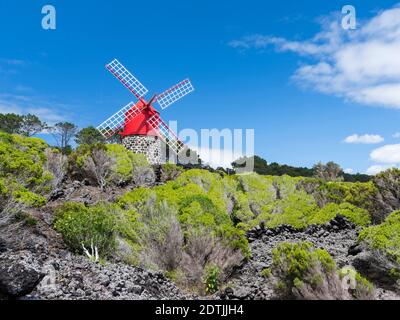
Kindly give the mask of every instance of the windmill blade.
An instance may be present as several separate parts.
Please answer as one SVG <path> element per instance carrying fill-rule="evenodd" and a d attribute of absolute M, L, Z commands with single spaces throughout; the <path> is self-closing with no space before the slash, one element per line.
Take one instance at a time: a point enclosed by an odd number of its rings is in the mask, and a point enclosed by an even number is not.
<path fill-rule="evenodd" d="M 180 140 L 179 139 L 175 133 L 165 124 L 165 122 L 156 115 L 155 115 L 148 119 L 147 121 L 154 130 L 159 134 L 162 139 L 169 147 L 172 150 L 177 154 L 179 154 L 182 150 L 186 148 L 185 144 Z"/>
<path fill-rule="evenodd" d="M 97 127 L 97 130 L 107 139 L 111 138 L 117 131 L 125 125 L 133 120 L 142 110 L 142 109 L 138 107 L 131 101 L 129 104 L 122 108 L 120 110 L 110 117 Z"/>
<path fill-rule="evenodd" d="M 148 91 L 126 68 L 115 58 L 113 61 L 106 65 L 106 68 L 129 90 L 139 99 L 141 99 L 145 96 Z"/>
<path fill-rule="evenodd" d="M 170 105 L 184 97 L 186 95 L 195 90 L 191 83 L 189 79 L 186 79 L 184 80 L 168 90 L 161 94 L 156 97 L 156 100 L 162 109 L 165 109 Z"/>

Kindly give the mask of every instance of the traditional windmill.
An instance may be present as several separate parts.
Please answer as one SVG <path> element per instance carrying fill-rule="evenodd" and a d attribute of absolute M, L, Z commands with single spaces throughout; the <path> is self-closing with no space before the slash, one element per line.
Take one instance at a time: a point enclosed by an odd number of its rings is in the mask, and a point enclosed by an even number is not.
<path fill-rule="evenodd" d="M 194 90 L 194 89 L 189 79 L 184 80 L 161 94 L 155 95 L 147 102 L 144 97 L 148 91 L 118 60 L 115 59 L 105 67 L 139 100 L 135 103 L 131 102 L 113 115 L 97 127 L 101 134 L 107 139 L 113 138 L 117 133 L 121 136 L 123 145 L 128 149 L 136 153 L 140 153 L 145 154 L 150 164 L 159 164 L 165 161 L 162 156 L 162 140 L 174 153 L 179 154 L 186 146 L 179 140 L 177 136 L 166 124 L 160 117 L 158 112 L 152 105 L 157 102 L 161 109 L 164 109 Z"/>

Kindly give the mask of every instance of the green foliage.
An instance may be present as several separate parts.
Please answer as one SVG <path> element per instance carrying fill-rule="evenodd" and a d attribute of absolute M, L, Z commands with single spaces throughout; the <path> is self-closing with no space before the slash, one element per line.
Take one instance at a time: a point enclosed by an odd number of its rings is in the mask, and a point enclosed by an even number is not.
<path fill-rule="evenodd" d="M 329 253 L 322 249 L 315 249 L 311 243 L 309 242 L 294 243 L 282 242 L 272 251 L 273 262 L 271 267 L 272 273 L 280 279 L 278 291 L 281 291 L 281 294 L 285 296 L 291 296 L 292 292 L 292 288 L 302 286 L 306 280 L 311 287 L 315 287 L 320 284 L 321 278 L 320 274 L 316 273 L 310 277 L 310 271 L 319 269 L 323 272 L 329 273 L 335 270 L 335 263 Z"/>
<path fill-rule="evenodd" d="M 39 207 L 43 206 L 46 202 L 46 201 L 45 197 L 29 191 L 25 189 L 21 189 L 14 191 L 12 194 L 13 198 L 18 202 L 30 207 Z"/>
<path fill-rule="evenodd" d="M 74 175 L 74 173 L 83 178 L 87 176 L 87 174 L 84 169 L 86 160 L 88 156 L 95 157 L 96 150 L 104 150 L 112 160 L 111 172 L 108 178 L 107 184 L 124 185 L 132 182 L 139 173 L 136 169 L 141 168 L 146 168 L 151 169 L 151 167 L 148 163 L 145 156 L 141 154 L 136 154 L 126 149 L 124 146 L 115 144 L 107 144 L 97 143 L 95 144 L 81 144 L 69 157 L 69 164 L 70 170 Z"/>
<path fill-rule="evenodd" d="M 373 249 L 379 250 L 386 254 L 388 258 L 400 264 L 400 211 L 395 211 L 387 217 L 383 223 L 379 225 L 371 226 L 366 228 L 361 231 L 359 236 L 359 240 L 365 243 Z"/>
<path fill-rule="evenodd" d="M 312 218 L 318 211 L 318 207 L 312 197 L 308 195 L 304 194 L 289 194 L 286 199 L 276 202 L 276 212 L 273 214 L 271 214 L 265 223 L 269 227 L 273 228 L 281 225 L 290 225 L 297 229 L 304 229 L 309 225 Z"/>
<path fill-rule="evenodd" d="M 241 250 L 245 256 L 249 256 L 248 244 L 244 232 L 236 228 L 227 212 L 227 198 L 225 192 L 225 188 L 229 188 L 228 183 L 219 175 L 203 170 L 193 169 L 182 173 L 176 180 L 168 182 L 164 185 L 156 187 L 151 190 L 143 188 L 136 189 L 127 193 L 118 200 L 118 204 L 123 208 L 132 208 L 140 212 L 140 208 L 145 204 L 148 199 L 153 198 L 156 204 L 166 201 L 170 207 L 176 210 L 181 227 L 186 236 L 190 230 L 201 230 L 205 228 L 210 231 L 212 235 L 222 237 L 225 243 L 233 247 Z"/>
<path fill-rule="evenodd" d="M 0 178 L 0 196 L 4 196 L 8 193 L 8 189 L 6 185 L 7 184 L 4 178 Z"/>
<path fill-rule="evenodd" d="M 97 247 L 101 256 L 106 257 L 113 252 L 115 245 L 115 232 L 117 228 L 116 215 L 114 212 L 119 210 L 113 205 L 102 203 L 96 205 L 92 207 L 86 207 L 80 203 L 69 202 L 62 205 L 56 212 L 56 217 L 54 225 L 55 229 L 61 233 L 64 240 L 73 251 L 82 252 L 82 244 L 87 248 L 93 245 Z"/>
<path fill-rule="evenodd" d="M 11 113 L 9 114 L 1 114 L 0 112 L 0 131 L 2 131 L 9 134 L 18 134 L 22 125 L 23 121 L 23 117 L 19 115 Z"/>
<path fill-rule="evenodd" d="M 89 145 L 101 143 L 105 143 L 105 139 L 97 129 L 92 126 L 87 127 L 82 129 L 76 134 L 75 141 L 78 145 L 80 145 L 84 144 Z"/>
<path fill-rule="evenodd" d="M 28 137 L 36 134 L 47 128 L 47 124 L 43 122 L 36 116 L 31 114 L 23 115 L 17 115 L 12 113 L 10 114 L 0 114 L 0 131 L 11 134 L 21 134 Z"/>
<path fill-rule="evenodd" d="M 211 265 L 206 267 L 205 274 L 205 281 L 206 293 L 211 294 L 212 294 L 218 291 L 219 285 L 219 280 L 220 270 L 218 266 Z"/>
<path fill-rule="evenodd" d="M 131 182 L 133 178 L 133 173 L 135 168 L 140 167 L 150 167 L 145 156 L 141 154 L 136 154 L 126 149 L 124 146 L 115 144 L 106 145 L 108 155 L 114 159 L 115 159 L 115 164 L 113 168 L 113 181 L 117 184 L 123 184 Z"/>
<path fill-rule="evenodd" d="M 40 139 L 8 134 L 0 132 L 0 192 L 3 194 L 7 193 L 17 201 L 28 206 L 42 206 L 45 202 L 44 193 L 48 192 L 48 185 L 52 178 L 51 174 L 43 169 L 44 164 L 46 160 L 45 151 L 47 144 Z"/>
<path fill-rule="evenodd" d="M 273 263 L 271 267 L 272 273 L 275 276 L 279 279 L 276 289 L 283 297 L 291 297 L 293 293 L 293 288 L 299 288 L 306 284 L 314 288 L 320 285 L 323 278 L 323 274 L 327 273 L 328 274 L 334 272 L 336 267 L 334 261 L 327 251 L 320 249 L 315 249 L 312 244 L 308 242 L 292 243 L 282 242 L 272 251 Z"/>
<path fill-rule="evenodd" d="M 366 226 L 371 223 L 371 219 L 369 213 L 364 209 L 359 208 L 349 203 L 344 202 L 340 204 L 332 203 L 327 204 L 327 205 L 319 210 L 311 219 L 308 223 L 315 224 L 322 224 L 326 223 L 330 221 L 338 215 L 341 215 L 345 217 L 350 221 L 357 225 Z"/>
<path fill-rule="evenodd" d="M 36 115 L 28 114 L 23 116 L 22 117 L 22 123 L 19 132 L 21 134 L 29 137 L 39 133 L 48 128 L 47 124 L 46 123 L 41 121 Z"/>
<path fill-rule="evenodd" d="M 359 207 L 367 209 L 371 208 L 373 204 L 373 197 L 377 191 L 377 190 L 373 182 L 362 183 L 360 182 L 353 183 L 343 182 L 328 182 L 321 185 L 318 190 L 319 194 L 328 202 L 332 202 L 337 203 L 347 202 Z"/>
<path fill-rule="evenodd" d="M 304 184 L 304 178 L 294 178 L 287 176 L 274 177 L 255 174 L 246 174 L 233 176 L 221 175 L 204 170 L 194 169 L 183 172 L 178 178 L 154 189 L 139 188 L 127 193 L 117 201 L 122 208 L 130 208 L 137 209 L 153 196 L 157 204 L 163 200 L 167 201 L 168 205 L 176 210 L 180 224 L 186 236 L 189 230 L 205 228 L 234 248 L 239 248 L 245 256 L 249 256 L 249 251 L 245 233 L 249 229 L 260 224 L 273 228 L 283 224 L 292 226 L 298 229 L 303 229 L 312 224 L 325 224 L 339 214 L 344 216 L 357 225 L 364 226 L 370 224 L 370 217 L 366 210 L 345 201 L 345 199 L 358 204 L 368 197 L 367 195 L 357 195 L 355 190 L 362 190 L 366 194 L 374 190 L 372 185 L 359 183 L 355 184 L 331 182 L 322 184 L 322 190 L 336 190 L 339 186 L 340 194 L 344 195 L 341 201 L 339 196 L 322 208 L 317 203 L 314 196 L 306 191 Z M 318 189 L 322 182 L 315 180 L 317 192 L 322 192 Z M 324 193 L 333 197 L 334 192 L 329 191 Z"/>
<path fill-rule="evenodd" d="M 271 269 L 269 268 L 264 268 L 261 272 L 261 276 L 265 278 L 270 278 L 272 274 Z"/>
<path fill-rule="evenodd" d="M 27 187 L 40 185 L 48 179 L 42 167 L 45 160 L 44 150 L 47 148 L 47 144 L 41 139 L 24 137 L 17 135 L 11 135 L 0 132 L 0 176 L 6 178 L 14 178 Z"/>

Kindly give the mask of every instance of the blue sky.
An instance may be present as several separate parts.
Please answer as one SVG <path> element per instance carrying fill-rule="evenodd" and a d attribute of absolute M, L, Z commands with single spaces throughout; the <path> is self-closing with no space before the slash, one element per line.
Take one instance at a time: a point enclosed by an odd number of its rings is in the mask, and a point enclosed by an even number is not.
<path fill-rule="evenodd" d="M 197 91 L 161 113 L 165 120 L 177 120 L 180 129 L 225 128 L 255 128 L 255 153 L 268 160 L 298 166 L 311 166 L 319 161 L 334 161 L 357 172 L 373 172 L 400 163 L 399 138 L 392 137 L 400 128 L 400 93 L 396 96 L 396 86 L 384 87 L 379 85 L 389 83 L 397 86 L 400 73 L 397 65 L 391 67 L 389 59 L 399 40 L 396 1 L 262 1 L 173 1 L 104 1 L 48 0 L 44 1 L 0 0 L 0 112 L 34 112 L 49 122 L 65 120 L 74 122 L 80 126 L 96 125 L 133 99 L 131 94 L 108 73 L 104 65 L 116 57 L 140 79 L 152 93 L 160 92 L 189 76 Z M 380 39 L 378 32 L 367 29 L 368 25 L 390 29 L 395 34 L 374 51 L 360 48 L 360 64 L 353 68 L 355 59 L 336 59 L 346 47 Z M 353 5 L 357 11 L 357 29 L 334 35 L 330 34 L 326 23 L 340 23 L 341 15 L 336 15 L 346 3 Z M 57 29 L 49 31 L 41 28 L 41 7 L 47 4 L 53 4 L 57 11 Z M 326 39 L 319 40 L 314 36 L 320 32 L 341 42 L 333 44 Z M 362 79 L 342 79 L 361 73 Z M 389 57 L 376 63 L 375 59 L 385 54 Z M 354 143 L 345 143 L 344 139 L 355 134 L 359 135 L 348 140 Z M 381 17 L 382 13 L 392 10 L 393 14 Z M 365 72 L 376 67 L 376 73 Z M 331 69 L 321 71 L 324 66 Z"/>

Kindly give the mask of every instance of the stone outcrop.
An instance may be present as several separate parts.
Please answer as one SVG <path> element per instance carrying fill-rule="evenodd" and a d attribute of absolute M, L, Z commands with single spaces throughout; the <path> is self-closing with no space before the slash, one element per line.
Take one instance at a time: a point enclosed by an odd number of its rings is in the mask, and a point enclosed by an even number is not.
<path fill-rule="evenodd" d="M 41 270 L 41 267 L 30 251 L 21 251 L 19 252 L 5 252 L 0 255 L 0 291 L 4 296 L 13 297 L 13 298 L 22 296 L 32 291 L 41 280 L 44 275 Z"/>

